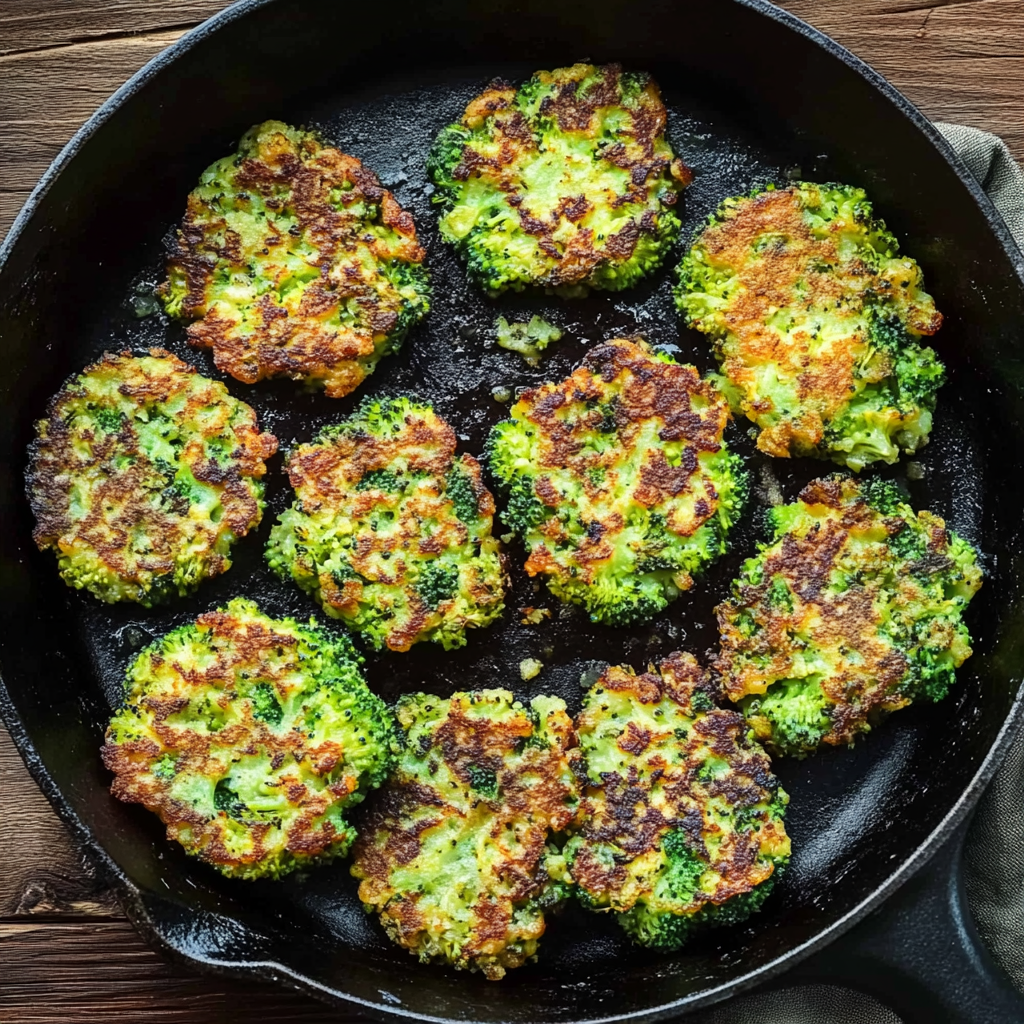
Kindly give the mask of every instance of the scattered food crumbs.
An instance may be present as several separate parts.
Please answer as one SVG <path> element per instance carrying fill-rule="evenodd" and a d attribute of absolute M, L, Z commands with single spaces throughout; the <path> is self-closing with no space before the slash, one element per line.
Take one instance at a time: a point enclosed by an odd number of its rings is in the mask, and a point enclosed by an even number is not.
<path fill-rule="evenodd" d="M 925 475 L 925 468 L 920 462 L 912 461 L 907 463 L 906 470 L 908 480 L 917 481 L 924 479 Z"/>
<path fill-rule="evenodd" d="M 510 323 L 503 317 L 499 317 L 496 322 L 497 343 L 501 348 L 520 353 L 530 366 L 538 366 L 543 350 L 551 343 L 560 339 L 562 335 L 562 331 L 535 314 L 528 323 Z"/>
<path fill-rule="evenodd" d="M 765 503 L 773 507 L 784 504 L 784 498 L 780 484 L 771 466 L 765 463 L 760 466 L 760 486 L 756 490 L 757 496 Z"/>
<path fill-rule="evenodd" d="M 524 682 L 533 679 L 539 674 L 543 667 L 543 663 L 536 659 L 528 658 L 521 661 L 519 666 L 521 677 Z"/>
<path fill-rule="evenodd" d="M 593 661 L 585 664 L 584 670 L 581 674 L 580 679 L 580 684 L 582 688 L 589 690 L 597 681 L 608 667 L 608 663 L 601 661 Z"/>
<path fill-rule="evenodd" d="M 512 392 L 510 388 L 506 386 L 497 386 L 493 388 L 491 393 L 494 400 L 500 403 L 508 403 L 512 397 Z"/>
<path fill-rule="evenodd" d="M 536 625 L 551 617 L 551 611 L 546 608 L 535 608 L 530 606 L 519 609 L 522 619 L 522 624 L 532 624 Z"/>
<path fill-rule="evenodd" d="M 510 532 L 502 535 L 500 537 L 501 542 L 506 545 L 511 544 L 515 538 L 515 533 Z"/>
<path fill-rule="evenodd" d="M 134 295 L 132 305 L 133 311 L 136 317 L 141 319 L 157 313 L 161 308 L 159 301 L 151 288 L 144 291 L 139 289 Z"/>

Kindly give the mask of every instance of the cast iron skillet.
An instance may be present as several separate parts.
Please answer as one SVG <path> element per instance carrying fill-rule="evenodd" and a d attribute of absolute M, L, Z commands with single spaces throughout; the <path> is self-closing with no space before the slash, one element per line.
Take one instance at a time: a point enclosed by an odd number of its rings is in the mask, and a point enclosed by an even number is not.
<path fill-rule="evenodd" d="M 249 0 L 213 19 L 153 62 L 97 113 L 47 173 L 0 253 L 3 524 L 0 540 L 0 708 L 29 767 L 63 818 L 107 871 L 135 925 L 160 947 L 206 970 L 282 980 L 324 998 L 388 1015 L 455 1021 L 551 1022 L 661 1019 L 723 998 L 802 962 L 803 976 L 845 979 L 882 997 L 908 1020 L 1004 1021 L 1024 1019 L 1024 1004 L 982 952 L 960 898 L 958 837 L 970 809 L 995 769 L 1020 718 L 1024 627 L 1019 520 L 1024 501 L 1024 369 L 1017 337 L 1024 321 L 1024 264 L 997 214 L 927 121 L 876 75 L 827 39 L 761 0 L 700 5 L 622 0 L 543 0 L 418 3 L 396 0 L 380 9 L 313 0 Z M 146 811 L 114 802 L 96 752 L 127 661 L 152 637 L 239 592 L 257 596 L 272 613 L 309 614 L 313 607 L 295 590 L 271 580 L 261 562 L 262 540 L 287 498 L 279 456 L 272 465 L 268 513 L 258 535 L 240 543 L 235 568 L 191 598 L 155 612 L 107 606 L 67 590 L 32 544 L 21 480 L 32 422 L 64 378 L 106 349 L 163 344 L 218 377 L 208 357 L 188 350 L 182 330 L 157 315 L 139 318 L 160 269 L 161 243 L 203 167 L 228 151 L 247 126 L 271 116 L 319 126 L 330 139 L 369 162 L 416 216 L 435 273 L 435 311 L 400 354 L 383 365 L 362 392 L 416 390 L 453 421 L 466 450 L 479 452 L 488 426 L 504 414 L 490 391 L 564 374 L 593 341 L 637 330 L 707 368 L 707 344 L 679 326 L 668 299 L 668 271 L 635 292 L 572 303 L 514 297 L 492 304 L 473 292 L 437 236 L 422 164 L 430 139 L 494 73 L 515 79 L 576 60 L 615 61 L 656 74 L 671 109 L 672 140 L 698 174 L 683 207 L 686 238 L 722 197 L 786 175 L 861 182 L 925 271 L 947 321 L 936 343 L 950 370 L 932 442 L 919 461 L 925 479 L 906 481 L 906 464 L 885 471 L 982 548 L 989 579 L 970 611 L 976 649 L 951 697 L 939 706 L 902 711 L 857 748 L 777 766 L 791 798 L 794 863 L 776 894 L 750 925 L 710 934 L 674 956 L 631 949 L 610 920 L 571 908 L 550 926 L 539 961 L 497 984 L 417 962 L 388 944 L 359 907 L 344 864 L 278 884 L 234 884 L 181 855 Z M 515 614 L 453 655 L 429 650 L 370 658 L 369 681 L 388 698 L 408 689 L 513 685 L 519 693 L 558 692 L 577 708 L 580 672 L 594 661 L 644 663 L 680 646 L 702 653 L 715 640 L 711 611 L 758 534 L 753 515 L 737 536 L 737 550 L 649 628 L 597 631 L 578 615 L 524 628 Z M 287 446 L 352 408 L 281 382 L 250 387 L 227 381 Z M 493 318 L 537 310 L 561 325 L 567 337 L 537 374 L 490 343 Z M 774 472 L 787 499 L 827 465 L 760 459 L 739 425 L 732 441 L 746 453 L 762 505 Z M 939 856 L 871 920 L 810 960 L 915 874 L 939 850 Z M 509 607 L 546 603 L 520 572 Z M 536 655 L 547 667 L 530 685 L 518 683 L 518 661 Z"/>

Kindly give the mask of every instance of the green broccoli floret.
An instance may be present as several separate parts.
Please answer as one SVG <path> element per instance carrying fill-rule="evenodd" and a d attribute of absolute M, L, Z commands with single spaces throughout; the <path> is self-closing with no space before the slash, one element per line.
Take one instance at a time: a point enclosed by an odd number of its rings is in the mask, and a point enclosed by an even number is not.
<path fill-rule="evenodd" d="M 885 516 L 900 516 L 905 510 L 908 503 L 907 498 L 900 489 L 899 485 L 893 481 L 875 477 L 858 482 L 858 493 L 861 500 L 873 509 Z M 780 529 L 788 529 L 790 525 L 798 520 L 801 511 L 798 507 L 791 511 L 790 518 L 783 520 L 779 509 L 773 510 L 776 514 L 776 519 Z M 900 529 L 893 535 L 893 539 L 909 537 L 921 537 L 913 530 Z"/>
<path fill-rule="evenodd" d="M 656 85 L 644 74 L 624 74 L 616 64 L 602 67 L 580 64 L 550 72 L 539 72 L 517 90 L 497 81 L 470 102 L 460 123 L 443 128 L 427 160 L 427 171 L 437 190 L 434 199 L 442 208 L 440 234 L 465 257 L 469 279 L 491 294 L 539 285 L 566 295 L 582 295 L 588 288 L 617 290 L 629 287 L 662 264 L 681 224 L 672 209 L 691 176 L 664 138 L 666 112 Z"/>
<path fill-rule="evenodd" d="M 639 904 L 619 917 L 622 927 L 638 944 L 669 952 L 677 950 L 687 943 L 694 932 L 706 927 L 729 927 L 742 923 L 758 912 L 785 871 L 787 861 L 781 860 L 774 863 L 774 873 L 751 891 L 732 897 L 722 904 L 707 903 L 699 910 L 690 915 L 659 914 L 645 904 Z"/>
<path fill-rule="evenodd" d="M 811 752 L 819 747 L 833 728 L 831 713 L 834 705 L 822 690 L 820 684 L 811 677 L 799 679 L 785 679 L 774 683 L 764 695 L 747 697 L 741 703 L 745 715 L 759 736 L 771 734 L 773 747 L 790 753 Z"/>
<path fill-rule="evenodd" d="M 170 837 L 226 875 L 244 879 L 277 878 L 345 854 L 356 835 L 344 814 L 385 779 L 399 745 L 397 726 L 386 705 L 366 687 L 360 669 L 362 659 L 347 636 L 329 634 L 314 623 L 270 619 L 252 602 L 237 597 L 222 609 L 201 615 L 196 622 L 177 628 L 139 654 L 127 673 L 126 705 L 112 717 L 102 752 L 104 763 L 115 775 L 112 791 L 121 800 L 141 803 L 160 816 Z"/>
<path fill-rule="evenodd" d="M 771 773 L 768 755 L 747 737 L 747 727 L 738 713 L 717 708 L 712 698 L 717 688 L 691 655 L 676 653 L 639 677 L 629 668 L 608 668 L 588 692 L 576 724 L 585 763 L 587 785 L 574 828 L 563 853 L 583 903 L 592 910 L 614 910 L 621 926 L 639 944 L 666 950 L 678 950 L 697 926 L 735 924 L 759 908 L 790 856 L 790 843 L 782 821 L 788 798 Z"/>
<path fill-rule="evenodd" d="M 395 492 L 403 489 L 403 484 L 396 473 L 386 469 L 377 469 L 366 472 L 354 485 L 356 490 L 362 491 L 369 490 L 380 490 L 390 492 Z"/>
<path fill-rule="evenodd" d="M 772 750 L 802 758 L 823 744 L 848 745 L 887 714 L 918 700 L 940 701 L 955 681 L 955 671 L 971 653 L 969 634 L 961 616 L 983 580 L 974 549 L 930 512 L 915 513 L 894 483 L 881 480 L 859 482 L 838 476 L 809 483 L 796 503 L 771 510 L 774 535 L 743 567 L 730 598 L 717 609 L 722 647 L 717 663 L 728 696 L 739 703 L 756 736 Z"/>
<path fill-rule="evenodd" d="M 799 183 L 783 190 L 770 187 L 724 201 L 680 265 L 676 300 L 689 325 L 709 335 L 728 381 L 730 401 L 760 428 L 758 447 L 773 456 L 807 455 L 834 460 L 857 472 L 873 461 L 891 463 L 927 444 L 938 390 L 945 370 L 932 349 L 920 346 L 919 337 L 936 333 L 943 320 L 923 286 L 920 266 L 900 254 L 896 238 L 875 217 L 863 190 L 843 185 Z"/>
<path fill-rule="evenodd" d="M 416 585 L 417 592 L 429 608 L 435 609 L 443 602 L 449 601 L 458 591 L 460 573 L 458 565 L 441 563 L 434 561 L 425 566 L 418 578 Z"/>
<path fill-rule="evenodd" d="M 635 341 L 615 340 L 591 350 L 583 365 L 566 380 L 527 391 L 511 409 L 511 418 L 493 428 L 486 449 L 491 472 L 509 495 L 503 523 L 521 537 L 528 550 L 527 573 L 546 576 L 550 591 L 565 602 L 583 605 L 594 621 L 623 626 L 650 619 L 693 584 L 693 577 L 725 550 L 729 531 L 738 518 L 746 496 L 746 477 L 739 457 L 728 451 L 722 439 L 729 412 L 723 396 L 692 367 L 683 366 Z M 654 407 L 650 394 L 663 396 Z"/>
<path fill-rule="evenodd" d="M 876 315 L 871 322 L 871 337 L 879 350 L 890 354 L 893 373 L 882 381 L 866 384 L 860 392 L 825 430 L 825 443 L 844 455 L 841 461 L 857 472 L 873 461 L 896 462 L 902 452 L 913 453 L 926 444 L 930 433 L 937 392 L 945 380 L 945 371 L 934 350 L 920 347 L 894 316 L 890 315 L 886 321 Z M 883 341 L 878 341 L 878 330 L 881 323 L 887 324 Z"/>
<path fill-rule="evenodd" d="M 479 463 L 470 455 L 455 456 L 455 433 L 428 405 L 401 397 L 365 400 L 352 418 L 323 430 L 314 443 L 300 446 L 289 459 L 288 471 L 298 499 L 272 530 L 266 553 L 271 569 L 313 594 L 325 610 L 365 636 L 374 646 L 402 650 L 421 640 L 432 640 L 449 649 L 466 644 L 466 629 L 489 626 L 503 611 L 504 574 L 497 540 L 491 536 L 494 500 L 482 483 Z"/>
<path fill-rule="evenodd" d="M 461 173 L 457 177 L 456 172 L 462 160 L 464 149 L 473 137 L 473 131 L 459 124 L 452 124 L 443 128 L 436 138 L 427 157 L 426 168 L 428 176 L 442 195 L 453 202 L 462 188 Z"/>
<path fill-rule="evenodd" d="M 456 463 L 447 474 L 445 484 L 447 494 L 452 503 L 456 515 L 464 524 L 471 525 L 479 519 L 481 513 L 480 508 L 480 500 L 477 493 L 477 483 L 472 475 L 465 472 L 461 463 Z"/>

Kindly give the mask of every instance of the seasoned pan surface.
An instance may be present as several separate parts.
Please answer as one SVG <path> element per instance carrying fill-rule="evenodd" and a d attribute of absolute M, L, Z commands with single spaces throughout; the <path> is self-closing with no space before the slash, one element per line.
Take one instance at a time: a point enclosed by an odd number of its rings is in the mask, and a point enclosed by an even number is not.
<path fill-rule="evenodd" d="M 12 703 L 41 759 L 36 765 L 115 865 L 135 916 L 180 953 L 209 964 L 246 964 L 322 987 L 323 994 L 422 1017 L 493 1020 L 583 1020 L 646 1014 L 750 977 L 809 943 L 882 887 L 940 827 L 979 770 L 1008 713 L 1024 661 L 1009 638 L 1019 612 L 1020 425 L 995 323 L 981 323 L 965 299 L 964 270 L 948 262 L 968 259 L 919 206 L 930 203 L 852 152 L 696 83 L 685 64 L 647 59 L 635 46 L 618 55 L 609 41 L 601 52 L 654 72 L 670 111 L 669 139 L 696 175 L 680 206 L 685 242 L 723 197 L 798 177 L 863 184 L 876 194 L 876 208 L 924 266 L 927 286 L 948 318 L 935 343 L 949 370 L 931 440 L 907 478 L 907 461 L 880 472 L 905 484 L 917 508 L 929 508 L 981 548 L 988 578 L 967 615 L 976 650 L 945 703 L 902 711 L 851 751 L 827 750 L 806 762 L 777 761 L 777 771 L 792 800 L 786 822 L 795 846 L 790 870 L 762 912 L 742 927 L 710 933 L 673 956 L 636 950 L 610 919 L 571 907 L 550 922 L 538 962 L 496 984 L 416 962 L 390 944 L 359 906 L 345 862 L 279 883 L 234 883 L 184 856 L 147 812 L 112 801 L 97 753 L 110 709 L 119 703 L 125 666 L 153 638 L 238 594 L 255 597 L 269 613 L 323 617 L 307 597 L 269 574 L 261 554 L 271 524 L 291 499 L 279 453 L 269 464 L 267 513 L 258 532 L 237 544 L 233 569 L 186 599 L 156 610 L 104 605 L 62 587 L 51 559 L 31 550 L 30 517 L 18 490 L 31 423 L 62 380 L 107 349 L 165 347 L 220 380 L 208 353 L 189 348 L 182 328 L 152 309 L 151 290 L 161 279 L 163 248 L 191 184 L 207 164 L 226 153 L 249 123 L 236 121 L 205 134 L 174 166 L 175 195 L 155 180 L 146 222 L 126 232 L 131 244 L 98 243 L 108 268 L 88 271 L 90 285 L 60 299 L 66 331 L 40 313 L 34 336 L 49 349 L 15 344 L 12 371 L 24 381 L 7 430 L 9 537 L 5 551 L 3 668 Z M 491 394 L 563 377 L 601 339 L 638 333 L 705 371 L 714 365 L 706 339 L 681 327 L 671 302 L 669 266 L 636 290 L 574 301 L 515 295 L 489 301 L 467 285 L 464 272 L 437 234 L 423 162 L 433 137 L 492 76 L 521 80 L 544 63 L 511 63 L 500 46 L 485 66 L 463 60 L 452 70 L 406 69 L 399 78 L 369 71 L 263 109 L 253 120 L 274 117 L 319 129 L 326 139 L 363 160 L 414 214 L 434 278 L 432 314 L 352 397 L 333 401 L 286 381 L 227 385 L 288 448 L 345 415 L 367 394 L 412 393 L 428 400 L 455 426 L 461 450 L 480 455 L 488 429 L 508 412 Z M 729 435 L 751 472 L 752 501 L 729 554 L 648 627 L 627 630 L 593 626 L 579 610 L 567 612 L 521 569 L 522 548 L 510 545 L 513 584 L 502 623 L 472 635 L 467 649 L 447 653 L 423 643 L 404 654 L 368 654 L 367 680 L 386 699 L 421 689 L 444 695 L 458 689 L 505 685 L 523 697 L 557 692 L 575 712 L 582 696 L 580 675 L 596 664 L 629 662 L 638 669 L 679 647 L 703 656 L 717 641 L 712 610 L 760 535 L 760 511 L 778 494 L 791 501 L 805 482 L 832 469 L 825 462 L 771 460 L 757 452 L 742 422 Z M 564 331 L 537 370 L 494 344 L 494 319 L 526 320 L 538 312 Z M 5 299 L 0 288 L 0 321 L 30 323 L 24 290 Z M 524 626 L 516 610 L 528 605 L 552 608 L 552 621 Z M 524 684 L 518 670 L 524 657 L 544 662 L 541 675 Z M 588 57 L 566 43 L 549 65 Z M 83 251 L 44 247 L 50 259 L 80 260 Z"/>

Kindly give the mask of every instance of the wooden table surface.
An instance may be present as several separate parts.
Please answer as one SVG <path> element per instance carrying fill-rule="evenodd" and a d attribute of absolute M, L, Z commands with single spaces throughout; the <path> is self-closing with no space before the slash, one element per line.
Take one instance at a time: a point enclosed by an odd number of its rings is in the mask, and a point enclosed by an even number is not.
<path fill-rule="evenodd" d="M 208 980 L 166 963 L 142 943 L 76 850 L 0 727 L 0 1024 L 102 1024 L 121 1019 L 133 1024 L 243 1022 L 257 1013 L 264 1024 L 361 1020 L 357 1015 L 334 1012 L 304 996 L 268 987 Z M 219 0 L 0 0 L 0 219 L 1 238 L 42 172 L 75 130 L 112 91 L 183 32 L 225 5 Z M 1019 161 L 1024 161 L 1024 0 L 793 0 L 785 7 L 836 38 L 884 74 L 931 118 L 975 125 L 1002 135 Z"/>

